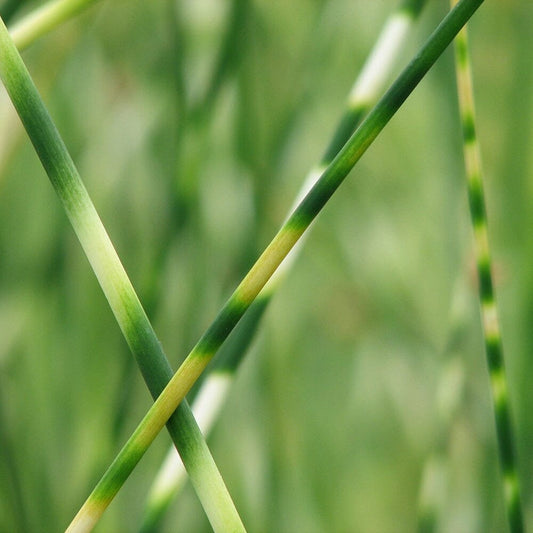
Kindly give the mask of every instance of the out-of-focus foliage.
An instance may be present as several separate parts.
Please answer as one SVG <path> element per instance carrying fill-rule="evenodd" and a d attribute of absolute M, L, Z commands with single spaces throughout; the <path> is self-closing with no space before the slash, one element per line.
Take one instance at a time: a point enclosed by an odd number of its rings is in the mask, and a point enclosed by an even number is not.
<path fill-rule="evenodd" d="M 437 447 L 444 448 L 449 463 L 438 518 L 444 531 L 501 531 L 504 527 L 487 373 L 481 340 L 451 53 L 447 53 L 421 84 L 319 217 L 304 251 L 269 312 L 259 339 L 245 362 L 210 444 L 245 524 L 253 531 L 412 531 L 416 523 L 421 471 Z M 225 1 L 105 0 L 34 45 L 24 56 L 175 368 L 280 224 L 307 170 L 320 158 L 358 70 L 395 2 L 362 0 Z M 55 531 L 65 526 L 151 402 L 87 262 L 3 90 L 0 94 L 0 531 Z M 471 30 L 479 128 L 487 180 L 489 225 L 514 415 L 527 522 L 532 523 L 533 425 L 527 407 L 532 404 L 533 282 L 532 202 L 533 66 L 531 62 L 533 3 L 510 0 L 486 3 L 475 17 Z M 151 481 L 169 441 L 162 434 L 105 515 L 100 531 L 134 531 Z M 451 358 L 458 358 L 466 381 L 452 426 L 443 429 L 436 392 Z M 192 490 L 188 488 L 167 519 L 168 530 L 201 531 L 210 529 Z M 445 13 L 447 2 L 430 2 L 409 45 L 412 53 Z M 229 13 L 236 5 L 239 17 L 227 41 Z M 458 319 L 451 316 L 456 292 L 463 303 Z M 2 1 L 0 13 L 7 14 L 12 2 Z"/>

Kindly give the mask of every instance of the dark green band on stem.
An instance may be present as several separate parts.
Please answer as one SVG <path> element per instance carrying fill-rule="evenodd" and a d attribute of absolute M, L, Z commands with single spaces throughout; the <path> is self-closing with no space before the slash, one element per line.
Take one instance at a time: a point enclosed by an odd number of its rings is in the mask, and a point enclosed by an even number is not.
<path fill-rule="evenodd" d="M 486 350 L 486 354 L 489 367 L 491 370 L 491 372 L 501 371 L 502 367 L 502 353 L 500 345 L 500 341 L 499 337 L 497 338 L 487 338 L 485 342 Z"/>
<path fill-rule="evenodd" d="M 480 298 L 483 304 L 493 304 L 494 300 L 492 280 L 490 266 L 490 262 L 486 259 L 482 259 L 478 265 L 479 285 Z"/>
<path fill-rule="evenodd" d="M 345 112 L 338 125 L 332 139 L 325 152 L 322 158 L 321 163 L 322 166 L 327 166 L 339 152 L 351 136 L 364 115 L 367 107 L 361 106 L 350 109 Z"/>
<path fill-rule="evenodd" d="M 470 177 L 470 181 L 468 193 L 469 205 L 472 221 L 475 228 L 485 224 L 486 217 L 483 192 L 479 176 Z"/>
<path fill-rule="evenodd" d="M 137 464 L 145 451 L 141 448 L 131 445 L 128 448 L 128 453 L 119 462 L 118 456 L 112 464 L 113 468 L 113 476 L 108 476 L 104 475 L 91 495 L 91 500 L 97 505 L 107 506 L 118 492 Z"/>
<path fill-rule="evenodd" d="M 419 533 L 434 533 L 436 529 L 437 523 L 435 512 L 432 510 L 423 511 L 419 517 L 416 531 Z"/>
<path fill-rule="evenodd" d="M 213 356 L 236 325 L 252 302 L 244 303 L 233 297 L 230 298 L 209 328 L 208 328 L 195 347 L 194 352 L 200 357 L 205 356 L 209 358 Z"/>
<path fill-rule="evenodd" d="M 220 372 L 234 372 L 250 345 L 260 324 L 262 318 L 267 308 L 271 298 L 271 295 L 264 297 L 260 294 L 248 310 L 244 316 L 224 343 L 220 349 L 214 364 L 213 371 Z"/>
<path fill-rule="evenodd" d="M 466 113 L 463 117 L 462 121 L 463 129 L 463 135 L 465 144 L 469 144 L 473 143 L 476 139 L 476 135 L 475 128 L 474 119 L 471 113 Z"/>
<path fill-rule="evenodd" d="M 499 453 L 501 461 L 503 475 L 504 479 L 510 475 L 513 476 L 515 467 L 514 464 L 514 452 L 509 430 L 510 428 L 510 420 L 507 397 L 501 402 L 495 405 L 495 412 L 497 424 L 496 424 L 498 436 L 499 448 Z"/>
<path fill-rule="evenodd" d="M 164 355 L 158 357 L 160 363 L 154 364 L 153 359 L 153 354 L 162 353 L 162 348 L 151 328 L 147 324 L 147 320 L 143 313 L 132 311 L 129 316 L 130 321 L 125 331 L 125 337 L 135 358 L 152 396 L 157 397 L 164 388 L 166 384 L 173 374 L 172 370 L 168 361 Z"/>
<path fill-rule="evenodd" d="M 512 487 L 513 491 L 510 497 L 507 502 L 507 513 L 508 519 L 510 526 L 510 530 L 514 533 L 523 533 L 524 529 L 521 506 L 519 484 L 518 480 L 515 477 L 513 480 L 514 486 Z"/>

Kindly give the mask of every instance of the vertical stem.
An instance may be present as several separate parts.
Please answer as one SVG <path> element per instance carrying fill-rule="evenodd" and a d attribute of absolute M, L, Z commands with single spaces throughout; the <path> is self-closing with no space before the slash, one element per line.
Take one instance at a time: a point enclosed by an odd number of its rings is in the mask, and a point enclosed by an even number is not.
<path fill-rule="evenodd" d="M 510 410 L 507 379 L 504 364 L 500 327 L 495 299 L 490 254 L 480 152 L 476 134 L 474 101 L 467 32 L 465 27 L 458 35 L 455 41 L 456 66 L 458 94 L 463 135 L 465 167 L 467 176 L 469 205 L 474 237 L 475 254 L 477 267 L 482 324 L 496 427 L 497 442 L 502 471 L 505 508 L 510 529 L 514 533 L 523 532 L 523 521 L 520 490 L 515 453 L 515 437 Z M 451 0 L 453 6 L 457 0 Z"/>

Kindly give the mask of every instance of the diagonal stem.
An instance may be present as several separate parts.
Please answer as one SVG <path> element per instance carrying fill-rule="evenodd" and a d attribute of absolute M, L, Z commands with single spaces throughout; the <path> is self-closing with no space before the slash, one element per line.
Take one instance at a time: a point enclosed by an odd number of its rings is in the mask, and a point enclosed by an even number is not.
<path fill-rule="evenodd" d="M 153 397 L 157 397 L 172 376 L 172 371 L 153 329 L 87 192 L 72 160 L 35 87 L 31 78 L 4 24 L 0 18 L 0 76 L 49 177 L 58 195 L 87 256 Z M 181 454 L 195 488 L 214 529 L 218 531 L 243 531 L 244 528 L 223 481 L 187 403 L 183 402 L 169 421 L 168 428 L 173 440 Z"/>
<path fill-rule="evenodd" d="M 416 56 L 395 81 L 384 96 L 373 109 L 282 227 L 218 314 L 214 321 L 195 346 L 113 462 L 74 519 L 73 526 L 89 518 L 93 522 L 102 514 L 161 429 L 203 371 L 216 352 L 272 275 L 360 158 L 464 25 L 484 0 L 461 0 L 439 25 Z"/>
<path fill-rule="evenodd" d="M 309 172 L 293 205 L 293 210 L 318 179 L 324 170 L 337 154 L 382 92 L 412 27 L 427 0 L 404 0 L 387 19 L 377 40 L 350 92 L 344 111 L 320 163 Z M 275 272 L 221 348 L 214 365 L 202 385 L 192 405 L 193 412 L 204 435 L 209 433 L 220 411 L 238 367 L 254 338 L 270 302 L 301 249 L 305 239 L 304 235 Z M 185 480 L 185 470 L 175 450 L 171 447 L 151 488 L 147 501 L 142 528 L 143 533 L 154 530 Z"/>

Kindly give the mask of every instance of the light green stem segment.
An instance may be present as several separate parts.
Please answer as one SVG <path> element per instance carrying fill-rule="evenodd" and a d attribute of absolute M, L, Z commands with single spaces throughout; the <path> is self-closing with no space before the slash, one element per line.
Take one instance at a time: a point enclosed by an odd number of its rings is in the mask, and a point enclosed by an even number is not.
<path fill-rule="evenodd" d="M 102 478 L 82 508 L 82 512 L 92 513 L 107 506 L 173 412 L 180 403 L 259 292 L 356 163 L 463 26 L 483 2 L 483 0 L 461 0 L 439 25 L 419 52 L 373 109 L 325 171 L 316 184 L 283 226 L 240 284 L 161 394 Z"/>
<path fill-rule="evenodd" d="M 468 192 L 470 212 L 474 235 L 476 262 L 477 266 L 482 323 L 496 426 L 497 442 L 502 471 L 505 508 L 511 533 L 518 533 L 524 531 L 520 490 L 515 453 L 515 438 L 510 409 L 507 381 L 504 364 L 502 342 L 493 286 L 483 182 L 483 176 L 480 152 L 476 134 L 474 101 L 467 32 L 465 27 L 458 35 L 455 42 L 458 95 L 463 134 L 465 166 L 468 184 Z M 451 0 L 453 6 L 456 0 Z"/>
<path fill-rule="evenodd" d="M 21 58 L 4 24 L 0 18 L 0 76 L 49 177 L 62 203 L 127 341 L 136 359 L 153 397 L 157 397 L 172 376 L 172 371 L 159 342 L 93 205 L 70 156 L 41 99 Z M 169 430 L 186 466 L 194 486 L 214 529 L 218 531 L 244 531 L 242 523 L 196 423 L 185 401 L 168 423 Z M 85 531 L 94 525 L 104 509 L 97 514 L 85 515 L 71 531 Z"/>
<path fill-rule="evenodd" d="M 289 214 L 293 211 L 320 177 L 324 170 L 337 154 L 382 92 L 412 27 L 427 0 L 405 0 L 387 19 L 377 40 L 350 92 L 345 111 L 335 130 L 333 137 L 319 164 L 311 170 L 297 195 Z M 225 342 L 216 360 L 216 365 L 203 383 L 193 404 L 193 412 L 204 435 L 208 435 L 221 408 L 236 370 L 252 341 L 271 299 L 296 258 L 304 243 L 306 233 L 294 247 L 264 287 L 232 334 Z M 148 496 L 141 532 L 146 533 L 154 530 L 172 501 L 184 484 L 185 474 L 182 464 L 175 450 L 171 448 L 152 486 Z"/>
<path fill-rule="evenodd" d="M 37 39 L 49 32 L 76 15 L 98 0 L 52 0 L 33 11 L 19 21 L 12 25 L 9 29 L 12 39 L 19 50 L 23 50 L 30 46 Z"/>

